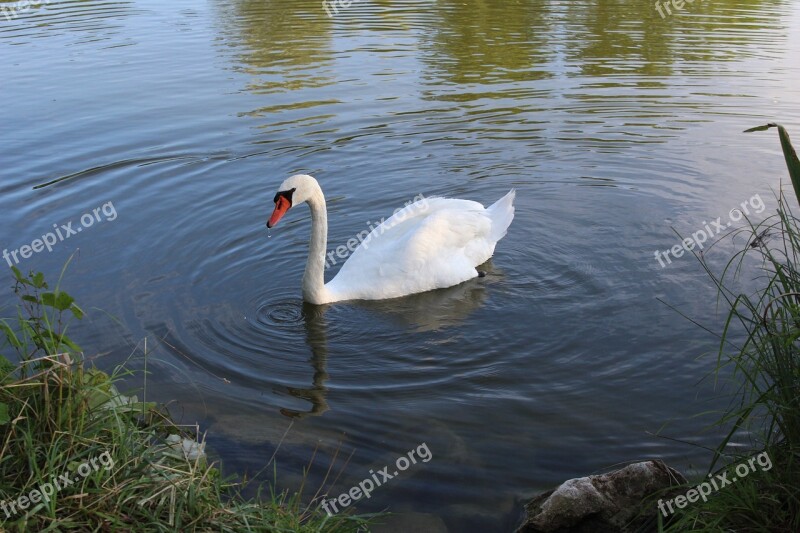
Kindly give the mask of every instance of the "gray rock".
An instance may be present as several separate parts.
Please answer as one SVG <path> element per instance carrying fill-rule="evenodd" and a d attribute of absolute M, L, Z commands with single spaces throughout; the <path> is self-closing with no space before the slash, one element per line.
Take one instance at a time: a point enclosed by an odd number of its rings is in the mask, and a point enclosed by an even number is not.
<path fill-rule="evenodd" d="M 648 501 L 647 497 L 670 487 L 686 483 L 684 476 L 660 461 L 644 461 L 609 473 L 568 480 L 555 489 L 538 495 L 526 505 L 526 519 L 516 533 L 599 533 L 612 532 L 616 533 L 634 531 L 653 518 L 657 512 L 656 506 Z"/>

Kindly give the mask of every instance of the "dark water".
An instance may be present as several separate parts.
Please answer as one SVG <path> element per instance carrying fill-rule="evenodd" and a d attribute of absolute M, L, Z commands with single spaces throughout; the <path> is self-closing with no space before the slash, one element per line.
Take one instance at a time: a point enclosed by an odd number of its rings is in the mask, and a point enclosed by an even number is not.
<path fill-rule="evenodd" d="M 662 20 L 650 1 L 358 1 L 329 19 L 318 0 L 184 2 L 52 0 L 0 21 L 0 246 L 11 252 L 70 221 L 82 231 L 18 264 L 55 278 L 71 252 L 80 249 L 63 282 L 91 316 L 72 333 L 106 370 L 132 356 L 131 367 L 141 368 L 147 338 L 149 399 L 167 401 L 183 423 L 199 422 L 228 472 L 259 472 L 274 454 L 280 485 L 293 487 L 317 449 L 308 483 L 311 496 L 332 467 L 324 489 L 333 497 L 425 442 L 433 455 L 382 486 L 358 509 L 435 514 L 453 531 L 508 531 L 518 518 L 520 498 L 564 480 L 635 459 L 661 457 L 684 471 L 707 465 L 707 451 L 652 435 L 664 425 L 666 435 L 709 447 L 718 440 L 698 412 L 724 407 L 728 401 L 704 379 L 713 366 L 716 341 L 659 300 L 718 330 L 722 319 L 709 281 L 693 258 L 684 256 L 662 268 L 653 255 L 680 242 L 671 227 L 687 235 L 756 196 L 764 201 L 763 218 L 777 206 L 773 194 L 786 174 L 776 136 L 770 133 L 743 135 L 742 129 L 778 119 L 800 136 L 800 14 L 791 1 L 700 1 Z M 317 176 L 328 198 L 331 250 L 419 194 L 468 198 L 488 204 L 517 187 L 517 217 L 489 266 L 489 276 L 451 289 L 388 302 L 338 304 L 322 309 L 302 305 L 299 294 L 311 219 L 303 206 L 270 233 L 264 226 L 278 184 L 298 171 Z M 735 247 L 726 239 L 706 254 L 720 268 Z M 748 265 L 741 284 L 752 289 L 753 265 Z"/>

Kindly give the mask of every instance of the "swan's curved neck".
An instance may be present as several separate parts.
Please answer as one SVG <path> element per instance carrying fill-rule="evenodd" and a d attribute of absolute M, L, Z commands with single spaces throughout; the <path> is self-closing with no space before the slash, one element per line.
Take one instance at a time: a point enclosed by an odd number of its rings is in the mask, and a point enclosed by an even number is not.
<path fill-rule="evenodd" d="M 327 302 L 327 291 L 324 280 L 325 262 L 325 255 L 327 244 L 327 236 L 328 228 L 326 202 L 321 189 L 317 187 L 307 201 L 311 211 L 312 224 L 308 258 L 302 284 L 302 288 L 304 300 L 314 304 L 321 304 Z"/>

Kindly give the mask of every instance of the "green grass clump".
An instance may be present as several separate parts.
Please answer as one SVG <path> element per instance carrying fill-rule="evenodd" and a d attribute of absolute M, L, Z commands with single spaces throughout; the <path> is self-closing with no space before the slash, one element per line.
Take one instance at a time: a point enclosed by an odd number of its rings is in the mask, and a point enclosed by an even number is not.
<path fill-rule="evenodd" d="M 119 393 L 114 383 L 130 373 L 120 367 L 110 376 L 83 363 L 77 346 L 67 335 L 67 317 L 80 319 L 84 314 L 68 294 L 57 288 L 51 291 L 41 274 L 25 276 L 15 269 L 16 292 L 21 301 L 15 320 L 0 321 L 0 338 L 5 337 L 5 350 L 15 350 L 16 365 L 0 355 L 0 531 L 101 531 L 172 532 L 176 531 L 341 532 L 356 531 L 365 521 L 352 516 L 328 516 L 317 509 L 304 507 L 300 495 L 274 491 L 248 499 L 240 495 L 243 485 L 223 479 L 218 468 L 208 462 L 202 442 L 173 424 L 165 410 Z"/>
<path fill-rule="evenodd" d="M 708 473 L 728 472 L 728 480 L 736 476 L 735 466 L 758 454 L 767 453 L 772 468 L 758 468 L 716 492 L 705 502 L 694 503 L 679 511 L 660 529 L 672 532 L 698 531 L 709 532 L 779 532 L 800 531 L 800 224 L 784 194 L 779 194 L 777 214 L 757 225 L 751 225 L 752 239 L 729 263 L 720 277 L 716 276 L 706 264 L 702 263 L 730 310 L 723 330 L 715 374 L 731 376 L 735 389 L 732 406 L 717 422 L 728 431 L 716 450 Z M 739 272 L 745 256 L 755 256 L 763 271 L 763 287 L 752 295 L 738 293 L 730 288 L 730 276 Z M 800 165 L 785 129 L 773 124 L 748 131 L 778 127 L 785 157 L 795 191 L 800 195 Z M 739 448 L 733 444 L 746 435 L 751 441 L 750 450 Z"/>

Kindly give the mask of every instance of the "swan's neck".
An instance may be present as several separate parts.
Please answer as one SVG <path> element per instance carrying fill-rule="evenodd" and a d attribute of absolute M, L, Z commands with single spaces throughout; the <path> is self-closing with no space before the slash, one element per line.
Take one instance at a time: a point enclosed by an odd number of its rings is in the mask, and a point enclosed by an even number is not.
<path fill-rule="evenodd" d="M 311 210 L 312 224 L 308 258 L 302 284 L 303 297 L 305 301 L 315 304 L 324 304 L 328 299 L 327 290 L 325 286 L 324 276 L 328 226 L 327 219 L 327 212 L 325 199 L 322 190 L 318 188 L 307 201 Z"/>

